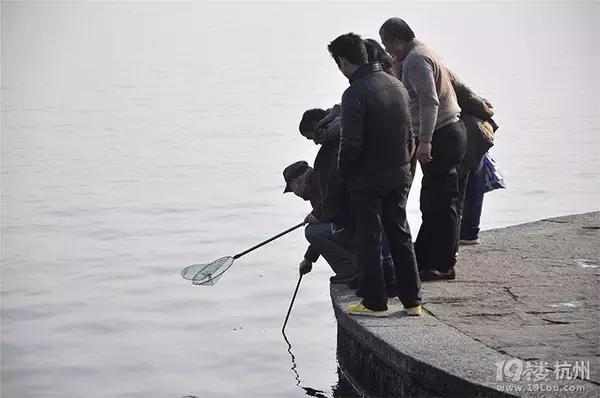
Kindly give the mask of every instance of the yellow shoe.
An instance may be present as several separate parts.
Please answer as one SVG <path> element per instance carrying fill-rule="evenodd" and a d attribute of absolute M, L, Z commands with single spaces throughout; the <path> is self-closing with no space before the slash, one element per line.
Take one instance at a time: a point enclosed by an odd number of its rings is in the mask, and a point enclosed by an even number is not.
<path fill-rule="evenodd" d="M 420 316 L 422 313 L 422 309 L 421 305 L 417 305 L 417 306 L 409 308 L 404 308 L 404 311 L 406 315 L 411 316 Z"/>
<path fill-rule="evenodd" d="M 350 314 L 359 315 L 382 316 L 388 316 L 390 311 L 386 310 L 372 310 L 366 307 L 360 302 L 352 304 L 347 306 L 347 310 Z"/>

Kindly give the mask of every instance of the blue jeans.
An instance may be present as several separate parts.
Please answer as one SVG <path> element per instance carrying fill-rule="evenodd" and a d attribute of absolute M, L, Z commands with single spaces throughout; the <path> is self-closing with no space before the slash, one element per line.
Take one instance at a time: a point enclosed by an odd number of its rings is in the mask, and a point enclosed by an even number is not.
<path fill-rule="evenodd" d="M 482 211 L 483 201 L 485 190 L 484 182 L 483 157 L 477 168 L 470 173 L 468 180 L 464 199 L 461 222 L 460 229 L 460 240 L 473 240 L 478 238 L 480 221 Z"/>

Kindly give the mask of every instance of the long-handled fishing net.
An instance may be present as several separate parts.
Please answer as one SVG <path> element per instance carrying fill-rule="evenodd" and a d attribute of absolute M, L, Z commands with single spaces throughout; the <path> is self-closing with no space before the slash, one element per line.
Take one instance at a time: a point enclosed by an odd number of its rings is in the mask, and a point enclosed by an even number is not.
<path fill-rule="evenodd" d="M 181 272 L 182 277 L 187 280 L 191 280 L 194 285 L 210 286 L 214 285 L 231 266 L 235 260 L 252 251 L 304 225 L 306 223 L 302 222 L 256 245 L 240 253 L 233 256 L 228 256 L 220 258 L 208 264 L 195 264 L 185 267 Z"/>

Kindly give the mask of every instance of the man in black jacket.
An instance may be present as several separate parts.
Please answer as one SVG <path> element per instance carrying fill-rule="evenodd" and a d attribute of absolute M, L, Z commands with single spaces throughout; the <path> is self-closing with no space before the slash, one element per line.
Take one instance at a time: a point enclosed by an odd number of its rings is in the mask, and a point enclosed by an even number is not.
<path fill-rule="evenodd" d="M 337 38 L 329 44 L 328 49 L 341 71 L 350 80 L 350 86 L 344 93 L 342 99 L 342 130 L 338 158 L 338 170 L 350 193 L 353 211 L 357 223 L 358 259 L 363 271 L 362 289 L 364 298 L 361 302 L 349 306 L 350 313 L 384 315 L 387 310 L 387 299 L 381 261 L 382 233 L 383 228 L 388 236 L 396 273 L 399 297 L 408 315 L 421 315 L 420 281 L 410 231 L 406 217 L 406 205 L 411 181 L 410 164 L 412 139 L 408 103 L 408 95 L 400 81 L 384 72 L 378 63 L 369 64 L 364 42 L 359 36 L 349 33 Z"/>

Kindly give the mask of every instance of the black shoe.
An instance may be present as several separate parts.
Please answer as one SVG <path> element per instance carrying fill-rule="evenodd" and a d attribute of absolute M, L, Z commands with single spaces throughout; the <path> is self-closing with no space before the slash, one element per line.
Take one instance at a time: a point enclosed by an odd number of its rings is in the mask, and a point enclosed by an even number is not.
<path fill-rule="evenodd" d="M 364 298 L 364 293 L 361 289 L 360 287 L 356 290 L 355 295 L 360 298 Z"/>
<path fill-rule="evenodd" d="M 330 283 L 335 284 L 342 284 L 351 282 L 356 276 L 357 275 L 337 275 L 330 277 Z"/>
<path fill-rule="evenodd" d="M 433 269 L 426 269 L 419 272 L 419 276 L 421 281 L 425 281 L 448 280 L 455 280 L 456 276 L 454 268 L 449 269 L 451 270 L 445 271 L 441 271 Z"/>

